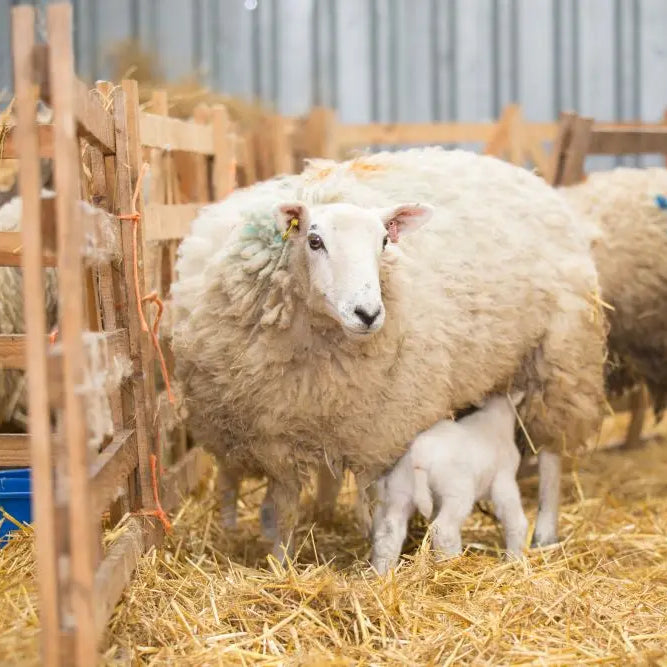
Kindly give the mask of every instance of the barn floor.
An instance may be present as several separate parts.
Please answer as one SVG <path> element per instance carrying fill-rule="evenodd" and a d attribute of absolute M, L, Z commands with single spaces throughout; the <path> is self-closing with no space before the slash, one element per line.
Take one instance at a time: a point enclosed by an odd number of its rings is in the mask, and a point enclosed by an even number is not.
<path fill-rule="evenodd" d="M 559 545 L 545 550 L 531 550 L 523 562 L 505 563 L 494 556 L 502 538 L 493 520 L 479 511 L 469 519 L 463 535 L 469 553 L 446 563 L 434 564 L 427 550 L 418 548 L 424 536 L 423 525 L 415 525 L 407 557 L 393 576 L 378 581 L 364 562 L 369 548 L 353 526 L 352 489 L 348 484 L 332 527 L 302 527 L 299 564 L 291 568 L 266 567 L 264 542 L 258 539 L 257 505 L 263 493 L 256 482 L 247 484 L 238 533 L 225 536 L 219 526 L 212 480 L 198 497 L 189 499 L 174 520 L 174 533 L 163 550 L 149 553 L 139 565 L 137 576 L 115 613 L 106 640 L 105 664 L 340 664 L 505 664 L 575 664 L 594 663 L 667 665 L 667 428 L 662 427 L 662 437 L 639 450 L 596 452 L 575 464 L 565 477 Z M 30 535 L 26 531 L 0 552 L 0 663 L 38 664 L 38 635 Z M 536 476 L 521 481 L 530 520 L 535 518 Z"/>

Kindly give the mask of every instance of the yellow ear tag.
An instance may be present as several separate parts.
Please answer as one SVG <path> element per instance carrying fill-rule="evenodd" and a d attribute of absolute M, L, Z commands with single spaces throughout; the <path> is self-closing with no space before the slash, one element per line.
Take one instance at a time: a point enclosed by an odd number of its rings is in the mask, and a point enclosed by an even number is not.
<path fill-rule="evenodd" d="M 289 236 L 293 229 L 298 229 L 299 225 L 299 219 L 295 217 L 291 219 L 289 227 L 282 235 L 282 240 L 285 241 L 287 240 Z"/>

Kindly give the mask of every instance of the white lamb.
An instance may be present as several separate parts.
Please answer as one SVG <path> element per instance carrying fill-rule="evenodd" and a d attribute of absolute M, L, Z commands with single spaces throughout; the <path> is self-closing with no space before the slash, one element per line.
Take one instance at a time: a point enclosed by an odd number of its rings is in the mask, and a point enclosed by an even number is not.
<path fill-rule="evenodd" d="M 376 485 L 378 503 L 373 520 L 373 548 L 372 563 L 378 573 L 383 574 L 396 563 L 407 532 L 408 521 L 416 509 L 429 521 L 432 516 L 435 497 L 437 512 L 432 524 L 432 543 L 434 549 L 450 556 L 461 553 L 461 527 L 477 501 L 490 498 L 504 529 L 508 554 L 520 557 L 526 538 L 528 523 L 523 510 L 516 478 L 520 457 L 514 438 L 516 407 L 524 396 L 524 392 L 513 392 L 511 399 L 495 394 L 478 410 L 456 421 L 442 420 L 417 436 L 410 448 L 389 473 L 382 477 Z"/>

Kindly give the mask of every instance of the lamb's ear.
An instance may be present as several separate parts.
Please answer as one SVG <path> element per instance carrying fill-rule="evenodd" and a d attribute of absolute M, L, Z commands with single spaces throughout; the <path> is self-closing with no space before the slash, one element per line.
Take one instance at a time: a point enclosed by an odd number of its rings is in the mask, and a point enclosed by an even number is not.
<path fill-rule="evenodd" d="M 429 220 L 433 214 L 434 210 L 432 206 L 425 204 L 403 204 L 398 206 L 385 209 L 382 210 L 381 216 L 384 224 L 389 233 L 390 240 L 395 243 L 399 241 L 400 236 L 414 232 Z"/>
<path fill-rule="evenodd" d="M 303 203 L 298 201 L 280 203 L 274 207 L 273 212 L 279 232 L 283 234 L 285 241 L 290 234 L 302 232 L 307 229 L 309 221 L 309 214 L 307 206 Z"/>
<path fill-rule="evenodd" d="M 511 403 L 516 407 L 522 402 L 525 397 L 526 393 L 525 391 L 517 390 L 513 390 L 509 396 Z"/>

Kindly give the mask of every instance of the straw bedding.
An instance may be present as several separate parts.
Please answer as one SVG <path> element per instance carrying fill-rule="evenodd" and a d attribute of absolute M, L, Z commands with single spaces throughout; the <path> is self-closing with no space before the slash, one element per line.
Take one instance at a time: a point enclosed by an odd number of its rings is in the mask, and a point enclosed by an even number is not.
<path fill-rule="evenodd" d="M 479 511 L 470 518 L 463 532 L 469 554 L 446 563 L 434 563 L 426 550 L 419 548 L 425 536 L 423 525 L 415 524 L 407 557 L 393 577 L 377 581 L 364 562 L 369 547 L 354 528 L 351 489 L 348 484 L 333 526 L 302 529 L 299 565 L 282 569 L 263 560 L 266 545 L 257 540 L 257 507 L 263 492 L 254 481 L 246 487 L 237 534 L 225 535 L 220 531 L 212 483 L 197 497 L 189 498 L 174 519 L 175 531 L 163 550 L 150 552 L 140 563 L 137 575 L 115 613 L 105 639 L 104 664 L 340 664 L 556 664 L 611 663 L 667 665 L 667 428 L 662 427 L 662 440 L 637 451 L 598 452 L 574 463 L 566 476 L 560 530 L 563 543 L 547 550 L 531 550 L 525 562 L 505 563 L 494 556 L 502 540 L 494 521 Z M 26 531 L 0 551 L 0 663 L 38 664 L 38 629 L 31 535 Z M 529 519 L 535 516 L 536 478 L 528 476 L 521 484 Z"/>

